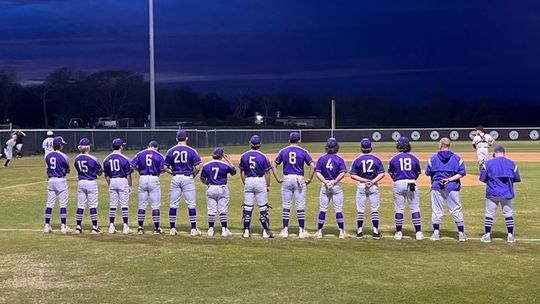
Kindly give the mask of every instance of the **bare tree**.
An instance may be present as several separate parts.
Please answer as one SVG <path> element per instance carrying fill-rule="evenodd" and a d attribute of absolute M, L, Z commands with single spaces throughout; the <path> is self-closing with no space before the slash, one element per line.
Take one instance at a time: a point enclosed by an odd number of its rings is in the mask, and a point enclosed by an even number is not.
<path fill-rule="evenodd" d="M 0 70 L 0 102 L 2 113 L 2 122 L 5 122 L 9 117 L 10 113 L 10 109 L 13 101 L 16 88 L 19 86 L 15 73 L 4 70 Z"/>

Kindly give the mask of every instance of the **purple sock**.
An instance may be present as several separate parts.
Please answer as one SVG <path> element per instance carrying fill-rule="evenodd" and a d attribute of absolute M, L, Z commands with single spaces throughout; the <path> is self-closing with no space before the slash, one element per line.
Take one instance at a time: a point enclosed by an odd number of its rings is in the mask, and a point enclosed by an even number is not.
<path fill-rule="evenodd" d="M 404 222 L 403 217 L 404 219 L 403 213 L 395 213 L 395 221 L 396 231 L 402 231 L 403 223 Z"/>
<path fill-rule="evenodd" d="M 98 219 L 97 212 L 97 208 L 90 208 L 90 216 L 92 223 L 93 226 L 96 227 L 98 226 Z"/>
<path fill-rule="evenodd" d="M 195 208 L 191 208 L 189 209 L 188 210 L 188 214 L 192 230 L 197 228 L 197 212 Z"/>
<path fill-rule="evenodd" d="M 145 209 L 138 209 L 138 213 L 137 217 L 138 219 L 138 223 L 139 227 L 143 227 L 144 226 L 145 212 L 146 214 Z"/>
<path fill-rule="evenodd" d="M 170 228 L 172 229 L 176 227 L 177 209 L 178 208 L 171 208 L 170 207 L 169 212 Z"/>
<path fill-rule="evenodd" d="M 413 213 L 412 214 L 412 221 L 415 228 L 416 233 L 417 232 L 421 231 L 421 216 L 420 212 L 415 212 Z"/>
<path fill-rule="evenodd" d="M 512 216 L 510 217 L 505 217 L 505 223 L 507 227 L 507 230 L 509 234 L 513 234 L 514 232 L 514 220 Z"/>
<path fill-rule="evenodd" d="M 220 220 L 222 228 L 227 228 L 228 220 L 227 213 L 221 213 L 220 216 Z"/>
<path fill-rule="evenodd" d="M 77 226 L 81 226 L 82 225 L 82 221 L 84 212 L 84 209 L 82 208 L 77 208 L 76 215 L 76 224 Z"/>
<path fill-rule="evenodd" d="M 322 211 L 320 211 L 318 217 L 318 230 L 324 229 L 323 228 L 325 222 L 326 212 Z"/>
<path fill-rule="evenodd" d="M 160 228 L 160 210 L 158 209 L 153 209 L 152 211 L 152 215 L 154 227 L 156 230 Z"/>
<path fill-rule="evenodd" d="M 67 208 L 60 208 L 60 212 L 61 224 L 66 225 L 67 213 Z"/>
<path fill-rule="evenodd" d="M 243 225 L 243 230 L 250 229 L 251 220 L 252 212 L 251 210 L 243 210 L 243 220 L 244 218 Z"/>
<path fill-rule="evenodd" d="M 126 226 L 128 224 L 129 214 L 129 208 L 127 207 L 122 207 L 122 212 L 123 222 Z"/>
<path fill-rule="evenodd" d="M 493 218 L 487 217 L 485 217 L 485 233 L 488 234 L 486 233 L 491 233 L 493 222 Z"/>
<path fill-rule="evenodd" d="M 342 230 L 344 229 L 344 225 L 343 214 L 342 212 L 337 212 L 336 215 L 336 219 L 338 226 L 338 228 Z"/>
<path fill-rule="evenodd" d="M 215 224 L 215 215 L 208 214 L 208 224 L 209 228 L 213 228 Z"/>
<path fill-rule="evenodd" d="M 268 210 L 261 210 L 260 213 L 260 217 L 261 225 L 264 230 L 268 230 L 269 229 L 268 216 Z"/>
<path fill-rule="evenodd" d="M 283 209 L 282 212 L 282 216 L 283 228 L 288 227 L 289 223 L 290 211 L 290 209 Z"/>
<path fill-rule="evenodd" d="M 440 230 L 440 224 L 435 224 L 434 222 L 433 227 L 434 232 L 436 230 Z"/>
<path fill-rule="evenodd" d="M 378 229 L 379 227 L 379 212 L 376 211 L 371 213 L 372 221 L 373 228 Z"/>
<path fill-rule="evenodd" d="M 299 226 L 300 229 L 304 229 L 305 225 L 305 212 L 302 208 L 302 210 L 297 210 L 297 214 Z"/>
<path fill-rule="evenodd" d="M 52 212 L 52 208 L 46 208 L 44 214 L 45 224 L 50 224 Z"/>
<path fill-rule="evenodd" d="M 114 224 L 115 218 L 115 216 L 116 208 L 110 208 L 109 211 L 109 222 L 113 224 Z"/>

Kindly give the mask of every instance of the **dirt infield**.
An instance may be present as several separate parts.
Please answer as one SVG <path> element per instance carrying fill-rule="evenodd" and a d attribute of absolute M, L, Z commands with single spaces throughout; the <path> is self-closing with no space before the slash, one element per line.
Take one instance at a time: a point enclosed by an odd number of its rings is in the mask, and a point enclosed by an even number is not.
<path fill-rule="evenodd" d="M 540 162 L 540 153 L 526 152 L 517 152 L 515 153 L 508 153 L 507 156 L 517 162 Z M 483 185 L 483 183 L 479 181 L 479 175 L 469 174 L 462 179 L 462 186 L 474 186 Z M 459 154 L 465 162 L 472 162 L 477 161 L 476 154 L 475 152 L 463 152 Z M 414 153 L 420 160 L 423 164 L 434 154 L 430 152 L 419 152 Z M 348 152 L 339 154 L 349 163 L 353 161 L 359 154 L 358 154 Z M 424 175 L 421 175 L 418 180 L 418 184 L 421 186 L 430 186 L 430 178 Z M 384 161 L 389 159 L 397 153 L 391 152 L 383 152 L 375 154 Z M 379 185 L 384 186 L 392 186 L 392 181 L 388 175 L 384 179 L 379 182 Z M 240 161 L 240 154 L 234 154 L 230 156 L 231 160 L 236 164 Z M 349 178 L 346 178 L 342 181 L 347 184 L 356 184 L 356 181 Z M 318 159 L 324 153 L 312 153 L 314 160 Z M 268 157 L 272 160 L 276 157 L 276 153 L 267 153 Z M 208 161 L 211 157 L 203 157 L 203 161 Z"/>

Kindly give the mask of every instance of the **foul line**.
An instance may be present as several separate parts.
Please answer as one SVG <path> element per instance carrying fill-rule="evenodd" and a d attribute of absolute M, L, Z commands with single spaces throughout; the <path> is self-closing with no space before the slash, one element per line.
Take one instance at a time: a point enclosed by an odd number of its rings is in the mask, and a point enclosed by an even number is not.
<path fill-rule="evenodd" d="M 5 190 L 14 188 L 30 186 L 39 184 L 48 182 L 46 181 L 40 181 L 36 182 L 23 184 L 11 185 L 13 186 L 0 187 L 0 190 Z"/>

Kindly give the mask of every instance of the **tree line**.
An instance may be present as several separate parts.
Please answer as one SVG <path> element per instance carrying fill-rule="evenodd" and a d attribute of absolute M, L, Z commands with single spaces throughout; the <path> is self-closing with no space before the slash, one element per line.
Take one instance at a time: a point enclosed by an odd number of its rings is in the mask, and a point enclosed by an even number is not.
<path fill-rule="evenodd" d="M 89 124 L 99 117 L 107 116 L 114 119 L 131 118 L 140 126 L 149 118 L 149 83 L 142 74 L 124 70 L 104 70 L 91 73 L 71 68 L 60 68 L 50 73 L 42 83 L 22 85 L 16 74 L 5 70 L 0 70 L 0 114 L 1 124 L 10 121 L 21 128 L 65 127 L 69 118 L 81 118 Z M 337 127 L 418 126 L 441 127 L 462 127 L 480 124 L 491 126 L 537 125 L 536 113 L 540 112 L 540 104 L 536 102 L 487 98 L 470 102 L 456 99 L 440 92 L 425 100 L 418 102 L 401 102 L 374 96 L 351 96 L 341 95 L 333 96 L 336 100 Z M 265 94 L 239 94 L 233 97 L 223 97 L 215 93 L 199 93 L 186 86 L 158 85 L 156 89 L 156 114 L 158 122 L 171 122 L 182 120 L 209 126 L 241 126 L 252 125 L 255 111 L 264 116 L 275 117 L 277 111 L 283 116 L 314 116 L 330 118 L 330 97 L 311 98 L 292 92 Z M 268 126 L 272 126 L 272 121 L 268 120 Z"/>

